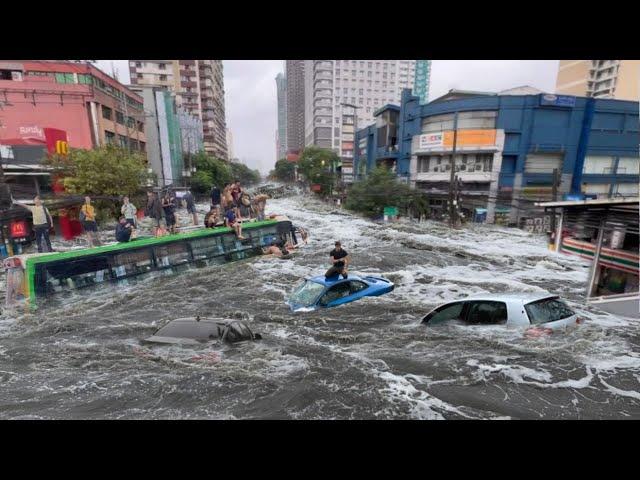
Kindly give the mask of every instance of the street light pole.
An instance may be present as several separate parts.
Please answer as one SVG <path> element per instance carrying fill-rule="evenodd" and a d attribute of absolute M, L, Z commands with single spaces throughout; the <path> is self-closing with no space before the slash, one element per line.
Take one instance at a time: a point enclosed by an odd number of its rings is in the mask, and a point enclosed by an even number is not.
<path fill-rule="evenodd" d="M 453 135 L 453 145 L 450 166 L 451 172 L 450 176 L 449 195 L 449 219 L 450 227 L 456 226 L 456 218 L 457 210 L 456 212 L 457 205 L 454 205 L 454 193 L 455 171 L 455 159 L 457 143 L 457 131 L 458 113 L 457 110 L 454 114 Z"/>

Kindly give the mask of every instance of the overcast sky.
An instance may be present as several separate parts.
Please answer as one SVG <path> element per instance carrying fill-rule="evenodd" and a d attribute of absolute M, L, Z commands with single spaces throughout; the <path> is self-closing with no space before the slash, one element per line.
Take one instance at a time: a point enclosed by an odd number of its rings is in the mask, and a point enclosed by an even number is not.
<path fill-rule="evenodd" d="M 224 60 L 224 77 L 227 125 L 233 133 L 235 155 L 252 168 L 257 168 L 263 173 L 267 173 L 276 162 L 275 133 L 277 127 L 277 102 L 275 77 L 278 72 L 284 72 L 284 60 L 264 60 L 250 61 Z M 495 91 L 525 85 L 532 86 L 553 93 L 559 60 L 527 61 L 482 60 L 456 61 L 434 60 L 432 64 L 430 98 L 434 99 L 453 88 L 468 90 Z M 121 82 L 129 83 L 128 60 L 100 60 L 97 65 L 108 74 L 112 74 L 112 62 Z"/>

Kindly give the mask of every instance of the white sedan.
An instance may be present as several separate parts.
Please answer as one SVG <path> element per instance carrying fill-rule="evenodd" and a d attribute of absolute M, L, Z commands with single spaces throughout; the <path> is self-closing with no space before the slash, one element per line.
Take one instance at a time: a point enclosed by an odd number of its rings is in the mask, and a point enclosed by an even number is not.
<path fill-rule="evenodd" d="M 533 293 L 516 293 L 512 294 L 481 294 L 475 295 L 439 306 L 424 317 L 422 323 L 429 325 L 435 325 L 450 321 L 456 321 L 472 325 L 496 325 L 503 324 L 508 326 L 529 327 L 528 334 L 534 336 L 549 333 L 582 323 L 582 319 L 557 296 L 546 293 L 537 294 Z"/>

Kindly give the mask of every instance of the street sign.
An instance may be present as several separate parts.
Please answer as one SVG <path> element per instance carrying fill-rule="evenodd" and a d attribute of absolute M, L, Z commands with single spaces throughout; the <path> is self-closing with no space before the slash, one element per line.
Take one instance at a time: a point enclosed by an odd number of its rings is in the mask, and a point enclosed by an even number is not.
<path fill-rule="evenodd" d="M 384 207 L 384 215 L 387 216 L 397 216 L 398 214 L 398 208 L 396 207 L 387 206 L 389 207 Z"/>

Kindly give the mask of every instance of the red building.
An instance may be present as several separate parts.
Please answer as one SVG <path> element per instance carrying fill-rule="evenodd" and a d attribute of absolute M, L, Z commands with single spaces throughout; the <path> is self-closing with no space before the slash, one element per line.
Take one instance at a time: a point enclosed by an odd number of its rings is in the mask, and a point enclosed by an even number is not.
<path fill-rule="evenodd" d="M 11 184 L 14 197 L 21 199 L 31 197 L 42 188 L 46 191 L 52 188 L 48 170 L 40 163 L 46 152 L 53 152 L 57 149 L 78 148 L 87 149 L 107 144 L 114 144 L 134 150 L 145 151 L 146 141 L 144 130 L 145 117 L 142 98 L 91 64 L 57 61 L 0 61 L 0 154 L 7 182 Z"/>

